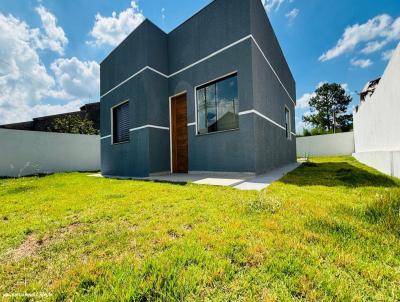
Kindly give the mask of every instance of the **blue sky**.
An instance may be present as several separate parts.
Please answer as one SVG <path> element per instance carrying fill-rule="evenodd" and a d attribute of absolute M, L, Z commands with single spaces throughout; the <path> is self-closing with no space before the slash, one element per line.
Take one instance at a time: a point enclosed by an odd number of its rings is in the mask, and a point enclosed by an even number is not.
<path fill-rule="evenodd" d="M 64 1 L 60 0 L 17 0 L 19 1 L 0 1 L 0 124 L 21 121 L 37 116 L 75 110 L 84 103 L 98 100 L 99 88 L 99 64 L 118 42 L 147 17 L 167 33 L 207 4 L 209 0 L 141 0 L 137 1 L 85 0 Z M 299 104 L 296 113 L 298 129 L 302 127 L 301 116 L 309 111 L 307 101 L 318 84 L 326 81 L 341 83 L 355 97 L 352 106 L 357 104 L 359 98 L 354 92 L 361 90 L 366 81 L 381 76 L 387 64 L 390 52 L 400 42 L 400 0 L 264 0 L 265 7 L 297 84 L 297 97 Z"/>

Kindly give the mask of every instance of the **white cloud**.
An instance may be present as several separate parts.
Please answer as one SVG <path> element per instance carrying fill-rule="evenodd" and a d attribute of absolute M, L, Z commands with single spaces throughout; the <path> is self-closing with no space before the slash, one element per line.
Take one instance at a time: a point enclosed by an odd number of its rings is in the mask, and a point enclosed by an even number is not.
<path fill-rule="evenodd" d="M 24 22 L 10 15 L 6 16 L 0 13 L 0 110 L 0 124 L 18 122 L 29 120 L 34 117 L 77 110 L 83 102 L 71 98 L 83 96 L 88 91 L 99 91 L 94 86 L 98 85 L 98 76 L 89 76 L 92 74 L 96 75 L 96 63 L 90 62 L 81 62 L 85 68 L 78 68 L 74 71 L 71 65 L 69 70 L 58 60 L 56 65 L 61 72 L 56 74 L 56 81 L 39 58 L 38 50 L 45 47 L 41 39 L 44 35 L 48 38 L 51 34 L 44 33 L 35 28 L 31 28 Z M 75 87 L 67 82 L 65 73 L 69 73 L 71 81 L 78 81 Z M 79 82 L 86 84 L 87 90 L 78 90 Z"/>
<path fill-rule="evenodd" d="M 59 88 L 56 93 L 57 93 L 59 97 L 74 99 L 72 98 L 78 98 L 86 100 L 94 98 L 97 99 L 99 95 L 100 75 L 100 68 L 98 63 L 94 61 L 81 61 L 74 57 L 70 59 L 63 59 L 65 58 L 58 59 L 51 64 L 51 68 L 55 75 L 56 82 Z"/>
<path fill-rule="evenodd" d="M 390 28 L 387 33 L 387 38 L 389 41 L 393 41 L 400 40 L 400 17 L 398 17 L 392 24 Z"/>
<path fill-rule="evenodd" d="M 371 41 L 373 42 L 368 42 L 364 48 L 361 52 L 365 54 L 368 54 L 373 53 L 383 48 L 387 43 L 386 41 Z"/>
<path fill-rule="evenodd" d="M 0 119 L 0 123 L 4 122 L 4 116 L 13 108 L 18 108 L 29 103 L 34 104 L 43 97 L 47 95 L 48 91 L 54 84 L 54 80 L 47 72 L 46 68 L 40 60 L 35 47 L 37 40 L 38 31 L 30 29 L 26 23 L 19 20 L 10 15 L 6 16 L 0 14 L 0 50 L 0 110 L 1 114 Z"/>
<path fill-rule="evenodd" d="M 330 60 L 350 51 L 354 50 L 360 43 L 367 42 L 381 38 L 386 41 L 390 39 L 394 39 L 396 35 L 394 35 L 390 32 L 393 26 L 397 27 L 397 23 L 399 19 L 392 23 L 392 19 L 388 14 L 385 14 L 374 17 L 363 24 L 357 24 L 347 27 L 344 32 L 341 38 L 337 43 L 336 46 L 326 52 L 319 57 L 319 61 L 325 61 Z M 380 43 L 386 43 L 385 41 Z"/>
<path fill-rule="evenodd" d="M 302 117 L 297 117 L 296 115 L 295 119 L 296 127 L 296 132 L 298 135 L 302 135 L 304 130 L 305 129 L 309 129 L 310 127 L 311 126 L 304 122 L 303 123 Z"/>
<path fill-rule="evenodd" d="M 43 104 L 39 104 L 29 108 L 27 108 L 29 115 L 36 117 L 42 116 L 51 115 L 62 113 L 71 112 L 78 110 L 83 104 L 83 102 L 79 100 L 74 100 L 63 104 L 49 104 L 47 103 Z"/>
<path fill-rule="evenodd" d="M 295 8 L 289 12 L 285 15 L 290 21 L 293 21 L 298 15 L 300 11 L 298 10 L 300 9 Z"/>
<path fill-rule="evenodd" d="M 374 64 L 373 63 L 370 59 L 356 59 L 354 58 L 350 61 L 351 65 L 363 68 L 366 68 Z"/>
<path fill-rule="evenodd" d="M 304 93 L 302 97 L 296 101 L 296 108 L 298 109 L 302 109 L 309 108 L 309 102 L 311 98 L 316 96 L 315 92 L 311 92 L 313 93 Z M 319 88 L 326 83 L 329 83 L 326 81 L 322 81 L 318 83 L 315 88 L 317 89 Z"/>
<path fill-rule="evenodd" d="M 165 8 L 162 8 L 161 11 L 161 17 L 163 21 L 164 21 L 166 17 L 165 12 L 166 11 Z"/>
<path fill-rule="evenodd" d="M 305 93 L 301 98 L 296 101 L 296 108 L 299 109 L 304 109 L 309 107 L 309 102 L 311 98 L 315 96 L 315 93 Z"/>
<path fill-rule="evenodd" d="M 6 109 L 0 109 L 0 123 L 2 124 L 13 123 L 17 122 L 28 121 L 35 117 L 38 117 L 63 113 L 77 111 L 83 104 L 80 100 L 75 100 L 65 103 L 67 104 L 49 104 L 51 103 L 42 104 L 30 105 L 26 103 L 18 104 L 13 105 Z"/>
<path fill-rule="evenodd" d="M 273 10 L 276 11 L 278 11 L 281 5 L 285 2 L 293 3 L 293 0 L 261 0 L 263 5 L 265 8 L 267 12 L 269 12 Z"/>
<path fill-rule="evenodd" d="M 350 92 L 349 87 L 350 86 L 346 83 L 342 83 L 344 84 L 341 84 L 341 86 L 346 92 L 346 93 Z"/>
<path fill-rule="evenodd" d="M 133 0 L 130 7 L 123 11 L 118 14 L 115 12 L 113 12 L 111 17 L 104 17 L 98 13 L 95 18 L 95 23 L 90 33 L 90 34 L 95 40 L 88 43 L 94 44 L 99 46 L 104 45 L 116 46 L 125 38 L 139 25 L 144 21 L 144 17 L 138 5 L 136 0 Z"/>
<path fill-rule="evenodd" d="M 392 57 L 394 53 L 395 49 L 390 49 L 392 50 L 388 50 L 382 53 L 382 60 L 387 61 L 389 61 Z"/>
<path fill-rule="evenodd" d="M 38 46 L 42 49 L 46 49 L 47 48 L 60 54 L 63 55 L 65 47 L 68 43 L 68 40 L 63 29 L 57 25 L 57 21 L 56 17 L 45 8 L 41 5 L 35 9 L 40 17 L 45 34 L 42 34 L 38 42 L 39 42 Z"/>

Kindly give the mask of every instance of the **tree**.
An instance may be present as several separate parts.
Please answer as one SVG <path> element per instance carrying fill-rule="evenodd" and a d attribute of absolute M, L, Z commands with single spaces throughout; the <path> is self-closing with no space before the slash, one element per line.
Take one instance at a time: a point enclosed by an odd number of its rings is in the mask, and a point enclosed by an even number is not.
<path fill-rule="evenodd" d="M 332 130 L 335 134 L 338 128 L 343 132 L 351 130 L 353 126 L 353 118 L 352 114 L 347 114 L 348 106 L 352 100 L 351 96 L 347 95 L 345 90 L 341 85 L 334 83 L 330 84 L 326 83 L 316 89 L 315 96 L 311 98 L 309 102 L 311 114 L 303 117 L 303 121 L 314 126 L 316 128 L 322 129 L 328 132 L 332 132 Z"/>
<path fill-rule="evenodd" d="M 313 136 L 327 134 L 327 131 L 323 130 L 325 129 L 315 128 L 310 129 L 304 128 L 303 129 L 303 135 L 301 136 Z"/>
<path fill-rule="evenodd" d="M 98 130 L 94 128 L 94 122 L 80 115 L 72 114 L 71 115 L 67 115 L 57 118 L 55 118 L 51 125 L 47 127 L 47 130 L 51 132 L 67 133 L 76 134 L 85 134 L 90 135 L 99 134 Z"/>

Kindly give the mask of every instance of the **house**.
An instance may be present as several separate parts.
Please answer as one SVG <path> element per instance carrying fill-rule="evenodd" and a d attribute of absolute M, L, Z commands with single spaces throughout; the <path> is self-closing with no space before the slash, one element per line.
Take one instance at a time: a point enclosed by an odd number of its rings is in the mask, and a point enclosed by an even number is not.
<path fill-rule="evenodd" d="M 295 120 L 295 82 L 260 0 L 215 0 L 168 34 L 164 32 L 147 19 L 131 33 L 101 64 L 101 165 L 103 175 L 137 177 L 143 177 L 163 173 L 236 172 L 259 174 L 296 161 Z"/>
<path fill-rule="evenodd" d="M 93 122 L 93 128 L 99 131 L 100 125 L 100 103 L 98 102 L 86 104 L 80 108 L 80 111 L 66 113 L 54 115 L 39 117 L 35 118 L 31 121 L 1 125 L 0 124 L 0 128 L 16 130 L 38 131 L 47 132 L 51 132 L 51 126 L 54 122 L 57 119 L 70 116 L 76 116 L 80 117 L 85 118 Z"/>
<path fill-rule="evenodd" d="M 380 171 L 389 175 L 400 177 L 400 125 L 399 121 L 400 111 L 400 89 L 399 85 L 400 75 L 400 45 L 399 43 L 381 79 L 368 82 L 360 96 L 360 103 L 354 111 L 354 128 L 355 150 L 354 157 L 361 162 L 375 168 Z"/>

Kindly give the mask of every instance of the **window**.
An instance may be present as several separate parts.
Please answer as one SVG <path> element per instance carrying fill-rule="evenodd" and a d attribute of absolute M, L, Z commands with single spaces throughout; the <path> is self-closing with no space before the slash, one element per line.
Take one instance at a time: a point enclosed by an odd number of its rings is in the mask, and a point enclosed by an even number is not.
<path fill-rule="evenodd" d="M 197 128 L 198 134 L 205 134 L 215 132 L 235 129 L 239 128 L 239 118 L 238 114 L 239 104 L 238 95 L 237 74 L 230 76 L 199 87 L 196 91 L 197 97 Z"/>
<path fill-rule="evenodd" d="M 119 143 L 128 142 L 129 140 L 130 133 L 129 132 L 130 125 L 129 120 L 129 104 L 130 103 L 126 102 L 124 103 L 113 108 L 112 107 L 113 139 L 113 143 L 115 144 Z"/>
<path fill-rule="evenodd" d="M 290 120 L 290 112 L 288 108 L 286 106 L 285 108 L 285 123 L 286 137 L 287 139 L 291 139 L 291 128 L 290 123 L 291 125 Z"/>

